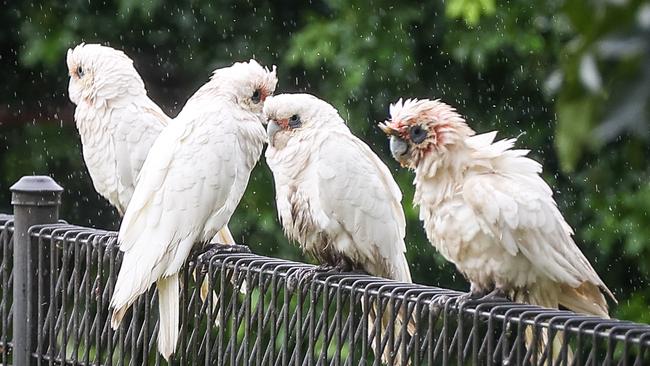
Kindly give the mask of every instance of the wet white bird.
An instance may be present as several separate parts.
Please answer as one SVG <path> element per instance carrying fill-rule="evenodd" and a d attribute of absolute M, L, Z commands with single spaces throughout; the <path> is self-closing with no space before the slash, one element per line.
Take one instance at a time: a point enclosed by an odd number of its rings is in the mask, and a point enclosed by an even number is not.
<path fill-rule="evenodd" d="M 208 242 L 215 233 L 229 221 L 245 190 L 252 169 L 259 159 L 266 137 L 261 121 L 263 101 L 274 92 L 277 81 L 274 68 L 272 72 L 252 60 L 246 63 L 236 63 L 232 66 L 216 70 L 211 79 L 190 98 L 177 118 L 160 134 L 143 166 L 138 184 L 123 219 L 118 238 L 124 257 L 111 302 L 113 328 L 117 328 L 130 305 L 155 282 L 158 287 L 160 323 L 158 342 L 159 352 L 167 359 L 174 353 L 178 337 L 179 297 L 178 273 L 194 244 Z"/>
<path fill-rule="evenodd" d="M 420 215 L 429 239 L 437 250 L 457 267 L 471 283 L 471 295 L 480 296 L 492 291 L 492 295 L 508 295 L 514 300 L 556 309 L 560 305 L 577 312 L 608 317 L 608 306 L 602 292 L 614 297 L 572 239 L 573 232 L 562 216 L 552 196 L 552 190 L 540 176 L 542 166 L 527 156 L 528 150 L 512 149 L 515 139 L 495 141 L 496 131 L 477 135 L 453 108 L 438 100 L 400 100 L 389 108 L 391 119 L 380 126 L 390 137 L 390 146 L 393 156 L 404 166 L 414 170 L 416 191 L 414 201 L 420 208 Z"/>
<path fill-rule="evenodd" d="M 373 275 L 405 282 L 411 282 L 411 276 L 405 254 L 405 218 L 401 204 L 402 195 L 388 169 L 366 144 L 352 134 L 334 107 L 314 96 L 306 94 L 284 94 L 269 98 L 264 107 L 264 115 L 268 122 L 269 145 L 266 152 L 266 160 L 273 173 L 275 184 L 278 215 L 287 236 L 300 244 L 303 250 L 316 258 L 320 263 L 348 270 L 359 269 Z M 373 327 L 376 311 L 372 309 L 369 324 Z M 390 353 L 387 346 L 383 356 L 384 362 L 388 362 Z M 395 329 L 399 331 L 401 327 L 399 322 Z"/>
<path fill-rule="evenodd" d="M 69 75 L 69 98 L 76 106 L 74 118 L 81 137 L 84 159 L 97 192 L 104 197 L 123 215 L 133 193 L 139 172 L 151 146 L 162 130 L 169 124 L 170 120 L 162 110 L 148 97 L 143 81 L 133 65 L 133 61 L 121 51 L 96 44 L 82 44 L 67 51 L 67 63 Z"/>
<path fill-rule="evenodd" d="M 142 80 L 134 67 L 131 59 L 122 52 L 106 46 L 83 43 L 68 52 L 66 61 L 70 78 L 69 89 L 69 97 L 77 106 L 75 110 L 75 119 L 82 141 L 83 156 L 96 190 L 112 204 L 122 217 L 132 196 L 140 171 L 149 151 L 155 140 L 161 132 L 171 121 L 167 116 L 148 96 Z M 224 226 L 216 235 L 213 241 L 225 244 L 236 244 L 227 226 Z M 200 294 L 202 299 L 206 298 L 208 285 L 207 278 L 202 285 Z"/>
<path fill-rule="evenodd" d="M 470 293 L 463 297 L 507 296 L 516 301 L 552 308 L 564 307 L 577 312 L 608 318 L 608 306 L 603 292 L 616 300 L 572 239 L 573 231 L 563 218 L 552 196 L 552 190 L 540 176 L 542 169 L 540 164 L 527 157 L 528 150 L 512 149 L 515 139 L 495 141 L 496 131 L 477 135 L 453 108 L 438 100 L 400 100 L 390 107 L 391 120 L 379 126 L 390 136 L 390 148 L 395 159 L 403 165 L 415 171 L 415 191 L 414 203 L 420 207 L 420 219 L 424 221 L 425 230 L 434 247 L 472 283 Z M 559 332 L 554 339 L 554 360 L 560 352 L 563 335 Z M 548 334 L 543 332 L 538 350 L 538 358 L 548 341 Z M 526 330 L 526 342 L 530 345 L 533 338 L 531 330 Z M 568 361 L 573 358 L 570 347 L 567 352 Z"/>
<path fill-rule="evenodd" d="M 73 49 L 69 49 L 66 60 L 70 79 L 69 84 L 69 98 L 76 106 L 74 118 L 81 137 L 84 160 L 87 166 L 96 191 L 105 198 L 123 215 L 133 194 L 140 171 L 150 149 L 159 134 L 170 122 L 169 117 L 148 97 L 143 81 L 133 65 L 133 61 L 121 51 L 97 44 L 82 44 Z M 227 244 L 235 244 L 227 227 L 218 233 L 218 241 Z"/>

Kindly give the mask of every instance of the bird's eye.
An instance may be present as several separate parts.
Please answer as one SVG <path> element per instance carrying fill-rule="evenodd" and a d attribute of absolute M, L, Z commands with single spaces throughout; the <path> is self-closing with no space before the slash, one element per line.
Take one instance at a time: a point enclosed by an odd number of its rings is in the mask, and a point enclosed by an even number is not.
<path fill-rule="evenodd" d="M 252 93 L 251 99 L 254 104 L 258 104 L 261 100 L 261 93 L 259 89 L 256 89 L 253 94 Z"/>
<path fill-rule="evenodd" d="M 412 142 L 418 144 L 422 142 L 426 139 L 427 135 L 427 133 L 425 129 L 418 125 L 411 127 L 409 131 L 409 135 Z"/>
<path fill-rule="evenodd" d="M 298 115 L 294 114 L 288 120 L 288 125 L 292 128 L 296 128 L 300 127 L 302 123 L 300 118 Z"/>
<path fill-rule="evenodd" d="M 78 66 L 77 71 L 76 69 L 77 75 L 79 78 L 83 78 L 84 74 L 84 71 L 82 67 L 80 66 Z"/>

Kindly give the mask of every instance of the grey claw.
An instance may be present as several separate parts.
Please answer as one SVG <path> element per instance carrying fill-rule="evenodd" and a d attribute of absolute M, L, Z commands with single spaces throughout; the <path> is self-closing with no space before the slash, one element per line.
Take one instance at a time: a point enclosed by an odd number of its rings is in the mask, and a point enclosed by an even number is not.
<path fill-rule="evenodd" d="M 216 255 L 231 254 L 251 253 L 249 247 L 244 245 L 231 244 L 221 244 L 213 243 L 205 246 L 199 255 L 199 257 L 212 256 Z"/>
<path fill-rule="evenodd" d="M 197 264 L 202 267 L 206 267 L 210 261 L 210 259 L 217 255 L 251 253 L 250 249 L 244 245 L 240 245 L 232 244 L 234 245 L 220 244 L 207 244 L 197 256 Z"/>
<path fill-rule="evenodd" d="M 451 299 L 451 297 L 447 295 L 437 295 L 432 299 L 431 306 L 432 307 L 438 309 L 444 308 L 445 304 Z"/>
<path fill-rule="evenodd" d="M 496 300 L 508 300 L 507 295 L 503 289 L 499 288 L 495 288 L 494 290 L 479 299 L 483 301 Z"/>

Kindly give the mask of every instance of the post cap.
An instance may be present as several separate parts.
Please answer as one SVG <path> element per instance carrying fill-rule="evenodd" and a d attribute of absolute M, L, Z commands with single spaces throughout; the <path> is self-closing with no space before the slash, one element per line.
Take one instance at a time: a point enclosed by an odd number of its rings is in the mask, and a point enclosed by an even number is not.
<path fill-rule="evenodd" d="M 60 204 L 63 188 L 58 184 L 49 176 L 23 176 L 20 180 L 10 187 L 12 194 L 12 205 L 24 205 L 47 206 Z"/>
<path fill-rule="evenodd" d="M 62 192 L 63 188 L 58 184 L 49 176 L 23 176 L 21 179 L 9 188 L 13 192 L 27 193 L 28 192 Z"/>

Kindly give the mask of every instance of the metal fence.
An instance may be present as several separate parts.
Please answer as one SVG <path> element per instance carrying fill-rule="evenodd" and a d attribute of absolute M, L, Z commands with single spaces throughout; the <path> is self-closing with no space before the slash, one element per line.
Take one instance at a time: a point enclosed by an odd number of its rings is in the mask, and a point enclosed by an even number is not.
<path fill-rule="evenodd" d="M 184 365 L 360 365 L 381 364 L 374 356 L 373 347 L 390 350 L 392 364 L 398 354 L 407 355 L 401 364 L 424 365 L 471 364 L 478 365 L 506 364 L 511 365 L 545 364 L 580 365 L 650 365 L 650 326 L 617 320 L 608 320 L 503 301 L 468 302 L 458 307 L 453 300 L 458 292 L 432 287 L 402 283 L 351 273 L 318 273 L 313 279 L 297 280 L 295 274 L 310 265 L 247 253 L 192 255 L 182 273 L 180 341 L 172 363 Z M 115 233 L 60 223 L 54 214 L 47 216 L 51 223 L 23 226 L 28 220 L 20 217 L 34 210 L 16 210 L 16 217 L 0 215 L 0 241 L 2 245 L 0 271 L 2 282 L 0 336 L 2 364 L 115 365 L 165 364 L 156 351 L 157 305 L 154 290 L 139 299 L 116 332 L 111 329 L 108 305 L 122 257 L 117 249 Z M 25 279 L 14 283 L 14 263 L 20 264 L 17 253 L 28 257 Z M 375 331 L 368 314 L 372 305 L 384 316 L 385 331 Z M 205 279 L 213 295 L 202 301 L 198 284 Z M 396 326 L 396 314 L 411 319 L 414 329 Z M 22 241 L 20 230 L 28 230 L 27 241 Z M 26 314 L 27 320 L 16 316 L 16 308 Z M 27 244 L 29 251 L 19 251 L 17 246 Z M 20 358 L 20 352 L 26 352 L 26 361 Z M 22 293 L 14 287 L 27 289 Z"/>

